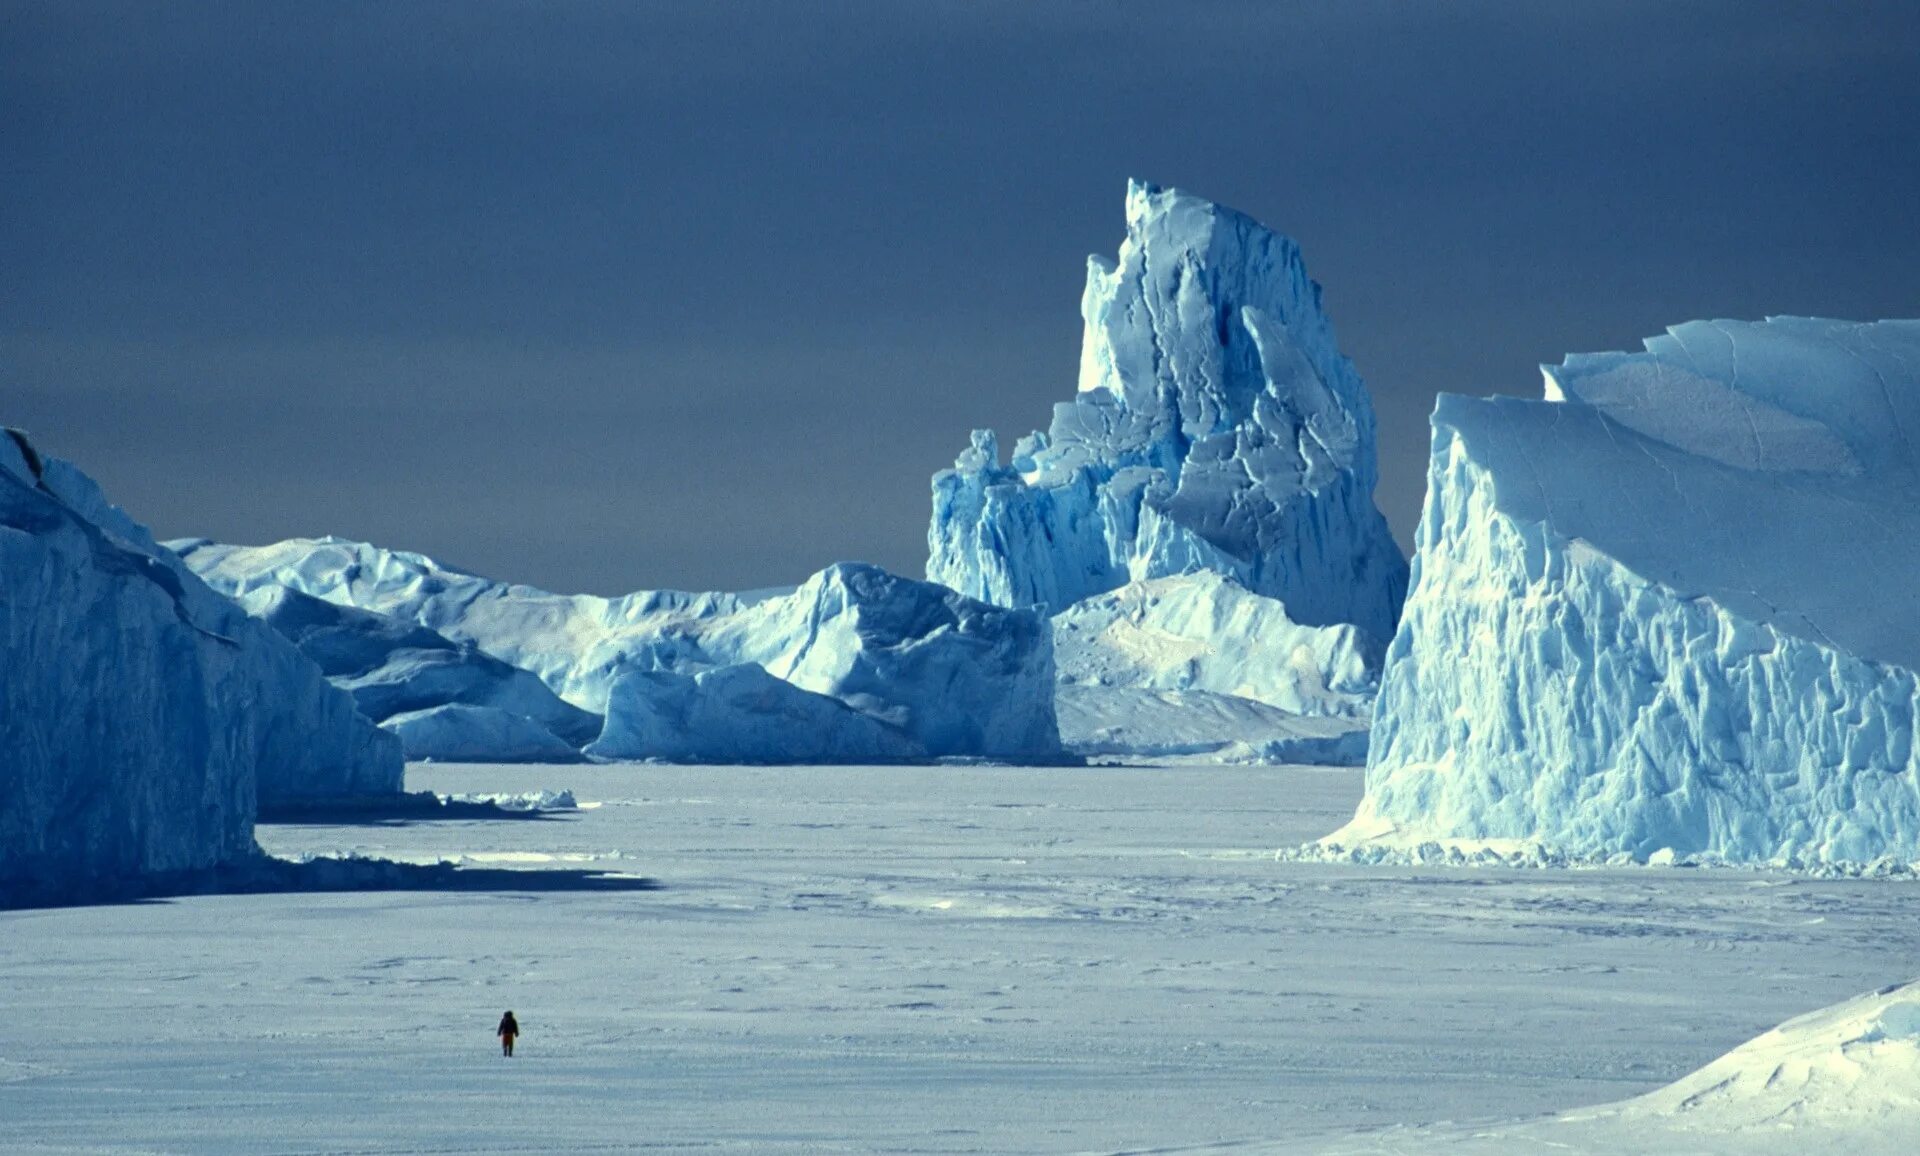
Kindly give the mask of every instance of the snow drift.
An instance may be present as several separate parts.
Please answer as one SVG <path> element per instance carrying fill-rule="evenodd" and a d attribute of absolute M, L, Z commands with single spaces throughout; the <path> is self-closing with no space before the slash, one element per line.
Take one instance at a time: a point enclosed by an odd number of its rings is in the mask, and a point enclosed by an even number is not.
<path fill-rule="evenodd" d="M 1833 862 L 1920 857 L 1920 779 L 1913 738 L 1920 687 L 1920 618 L 1904 591 L 1920 545 L 1920 461 L 1909 438 L 1920 429 L 1920 321 L 1861 323 L 1781 317 L 1760 323 L 1692 322 L 1646 342 L 1646 352 L 1577 356 L 1546 370 L 1546 400 L 1441 398 L 1433 417 L 1433 451 L 1411 594 L 1382 679 L 1365 797 L 1353 822 L 1330 841 L 1522 840 L 1574 855 L 1701 853 L 1733 859 Z"/>
<path fill-rule="evenodd" d="M 1566 1112 L 1542 1119 L 1464 1129 L 1451 1127 L 1386 1129 L 1348 1142 L 1315 1147 L 1327 1156 L 1414 1152 L 1477 1153 L 1552 1152 L 1581 1156 L 1663 1152 L 1705 1156 L 1762 1156 L 1843 1151 L 1857 1155 L 1907 1152 L 1920 1125 L 1920 981 L 1882 989 L 1785 1022 L 1663 1088 L 1629 1100 Z M 1298 1149 L 1292 1142 L 1253 1152 L 1290 1152 Z"/>
<path fill-rule="evenodd" d="M 750 663 L 806 693 L 827 696 L 898 733 L 927 756 L 967 755 L 1015 759 L 1058 758 L 1059 744 L 1052 697 L 1054 667 L 1048 623 L 1034 610 L 1001 608 L 858 562 L 831 566 L 793 590 L 740 594 L 651 591 L 613 599 L 562 595 L 494 581 L 444 566 L 426 557 L 326 537 L 247 548 L 195 540 L 172 544 L 187 564 L 215 587 L 237 597 L 276 587 L 418 624 L 537 676 L 561 698 L 585 712 L 610 715 L 650 709 L 645 702 L 621 703 L 615 690 L 624 683 L 646 698 L 657 688 L 625 679 L 632 672 L 662 671 L 691 678 L 708 671 Z M 624 757 L 675 756 L 634 745 L 643 731 L 620 729 L 596 752 Z M 709 721 L 738 716 L 721 700 L 684 716 Z M 811 749 L 819 737 L 793 736 L 796 749 Z"/>
<path fill-rule="evenodd" d="M 6 760 L 5 789 L 0 791 L 0 895 L 19 884 L 84 892 L 90 880 L 205 869 L 251 856 L 256 806 L 295 798 L 398 792 L 402 773 L 399 744 L 375 728 L 292 645 L 212 591 L 104 497 L 93 481 L 67 462 L 41 458 L 22 435 L 10 430 L 0 440 L 0 634 L 4 641 L 5 677 L 0 679 L 0 746 Z"/>
<path fill-rule="evenodd" d="M 1132 581 L 1203 570 L 1229 575 L 1250 591 L 1280 599 L 1296 622 L 1316 626 L 1350 623 L 1380 639 L 1391 637 L 1406 582 L 1406 565 L 1372 499 L 1376 476 L 1373 411 L 1362 381 L 1339 349 L 1295 244 L 1243 215 L 1177 191 L 1130 182 L 1126 199 L 1127 233 L 1117 263 L 1091 257 L 1082 308 L 1085 325 L 1077 398 L 1057 406 L 1049 431 L 1022 438 L 1002 466 L 993 433 L 979 430 L 953 468 L 934 477 L 928 577 L 979 598 L 1008 606 L 1043 604 L 1055 611 Z"/>

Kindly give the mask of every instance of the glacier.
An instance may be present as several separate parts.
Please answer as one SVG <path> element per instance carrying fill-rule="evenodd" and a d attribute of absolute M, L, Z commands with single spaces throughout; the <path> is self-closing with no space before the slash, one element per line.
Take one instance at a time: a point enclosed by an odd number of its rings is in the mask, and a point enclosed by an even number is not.
<path fill-rule="evenodd" d="M 1913 737 L 1920 696 L 1920 617 L 1902 594 L 1920 538 L 1920 461 L 1910 437 L 1920 426 L 1920 321 L 1765 320 L 1689 322 L 1645 342 L 1644 352 L 1573 356 L 1545 371 L 1544 399 L 1440 397 L 1411 593 L 1381 676 L 1364 797 L 1353 820 L 1328 843 L 1530 842 L 1570 856 L 1715 856 L 1731 860 L 1831 863 L 1920 858 L 1920 774 Z"/>
<path fill-rule="evenodd" d="M 1126 198 L 1127 234 L 1116 262 L 1091 257 L 1081 308 L 1084 324 L 1077 396 L 1056 406 L 1050 428 L 1020 439 L 1003 466 L 994 433 L 980 429 L 952 468 L 934 476 L 927 576 L 972 596 L 1007 606 L 1044 605 L 1054 612 L 1129 582 L 1199 571 L 1227 574 L 1251 592 L 1276 598 L 1303 625 L 1353 624 L 1378 639 L 1391 638 L 1406 586 L 1407 566 L 1372 498 L 1376 480 L 1374 416 L 1364 385 L 1338 346 L 1296 244 L 1241 214 L 1179 191 L 1130 181 Z"/>
<path fill-rule="evenodd" d="M 242 600 L 275 588 L 417 624 L 534 675 L 570 705 L 596 715 L 613 716 L 650 709 L 647 703 L 617 701 L 622 684 L 645 697 L 657 689 L 625 677 L 634 672 L 662 671 L 690 677 L 749 663 L 805 692 L 827 696 L 905 736 L 926 757 L 966 756 L 1051 761 L 1061 756 L 1053 699 L 1054 665 L 1049 624 L 1036 610 L 1000 607 L 863 563 L 836 563 L 794 588 L 737 594 L 644 591 L 617 598 L 558 594 L 486 579 L 417 554 L 324 537 L 247 548 L 195 539 L 170 543 L 185 563 L 215 588 Z M 669 757 L 634 746 L 636 731 L 626 721 L 597 752 L 624 751 L 623 757 Z M 737 706 L 721 699 L 685 716 L 709 721 L 729 717 Z M 702 684 L 695 680 L 693 694 L 728 688 L 726 680 Z M 794 735 L 797 750 L 814 741 Z"/>
<path fill-rule="evenodd" d="M 281 586 L 254 589 L 236 599 L 243 608 L 295 644 L 334 684 L 350 693 L 361 713 L 401 737 L 407 758 L 534 761 L 569 760 L 601 731 L 600 716 L 565 703 L 534 675 L 485 654 L 471 643 L 456 643 L 420 624 L 356 607 L 341 606 Z"/>
<path fill-rule="evenodd" d="M 398 741 L 375 727 L 290 644 L 208 588 L 70 463 L 40 455 L 23 434 L 8 429 L 0 441 L 0 637 L 4 639 L 7 675 L 0 681 L 0 750 L 5 752 L 5 789 L 0 791 L 0 896 L 30 887 L 40 894 L 84 894 L 91 883 L 202 870 L 251 858 L 256 808 L 289 799 L 398 793 L 403 769 Z"/>

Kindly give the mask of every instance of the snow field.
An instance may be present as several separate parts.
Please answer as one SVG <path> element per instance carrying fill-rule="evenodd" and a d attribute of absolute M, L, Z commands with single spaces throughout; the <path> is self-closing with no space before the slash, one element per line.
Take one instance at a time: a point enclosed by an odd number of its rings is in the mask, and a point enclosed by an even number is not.
<path fill-rule="evenodd" d="M 570 788 L 582 809 L 538 819 L 264 826 L 261 841 L 278 854 L 349 852 L 543 870 L 597 868 L 655 877 L 663 890 L 245 896 L 0 914 L 0 1071 L 8 1150 L 28 1152 L 1075 1152 L 1266 1141 L 1286 1152 L 1360 1143 L 1355 1130 L 1448 1120 L 1481 1123 L 1620 1100 L 1658 1088 L 1788 1018 L 1907 976 L 1920 956 L 1920 888 L 1862 880 L 1641 868 L 1554 872 L 1276 862 L 1273 852 L 1337 827 L 1360 795 L 1358 772 L 1260 768 L 733 768 L 412 766 L 409 789 L 504 797 Z M 527 1029 L 515 1061 L 501 1060 L 490 1030 L 509 1006 Z"/>

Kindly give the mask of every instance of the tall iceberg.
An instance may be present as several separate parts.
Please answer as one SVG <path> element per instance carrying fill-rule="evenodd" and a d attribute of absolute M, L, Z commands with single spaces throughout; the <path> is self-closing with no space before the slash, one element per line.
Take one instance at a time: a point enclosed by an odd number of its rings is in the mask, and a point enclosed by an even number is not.
<path fill-rule="evenodd" d="M 91 882 L 205 869 L 249 857 L 257 804 L 307 797 L 399 792 L 402 770 L 398 741 L 375 728 L 288 643 L 211 590 L 106 498 L 92 480 L 64 460 L 41 458 L 24 436 L 10 430 L 0 437 L 0 761 L 0 895 L 29 886 L 44 894 L 85 893 Z"/>
<path fill-rule="evenodd" d="M 1391 636 L 1406 586 L 1407 566 L 1373 500 L 1376 472 L 1373 411 L 1363 383 L 1341 352 L 1295 243 L 1241 214 L 1178 191 L 1130 182 L 1126 200 L 1127 234 L 1116 263 L 1092 256 L 1081 308 L 1085 324 L 1077 397 L 1056 407 L 1049 431 L 1022 437 L 1003 466 L 991 431 L 976 431 L 967 452 L 934 479 L 928 578 L 1005 606 L 1045 605 L 1055 611 L 1132 581 L 1205 570 L 1230 576 L 1250 591 L 1280 599 L 1294 622 L 1314 626 L 1351 623 L 1381 640 Z"/>
<path fill-rule="evenodd" d="M 1861 323 L 1786 317 L 1759 322 L 1690 322 L 1646 342 L 1644 352 L 1575 356 L 1545 371 L 1544 400 L 1442 396 L 1433 415 L 1432 459 L 1411 595 L 1389 653 L 1377 704 L 1366 793 L 1353 822 L 1331 841 L 1528 840 L 1571 855 L 1709 854 L 1739 860 L 1866 861 L 1885 855 L 1920 858 L 1920 773 L 1913 736 L 1920 698 L 1920 621 L 1908 585 L 1920 552 L 1920 321 Z"/>

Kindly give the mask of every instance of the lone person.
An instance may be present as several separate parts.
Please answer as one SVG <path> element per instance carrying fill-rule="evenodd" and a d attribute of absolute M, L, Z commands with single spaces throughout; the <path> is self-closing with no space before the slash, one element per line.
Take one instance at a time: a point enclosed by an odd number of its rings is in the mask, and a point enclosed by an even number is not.
<path fill-rule="evenodd" d="M 502 1043 L 503 1055 L 512 1058 L 515 1039 L 520 1031 L 519 1027 L 512 1011 L 508 1009 L 502 1017 L 496 1032 Z"/>

